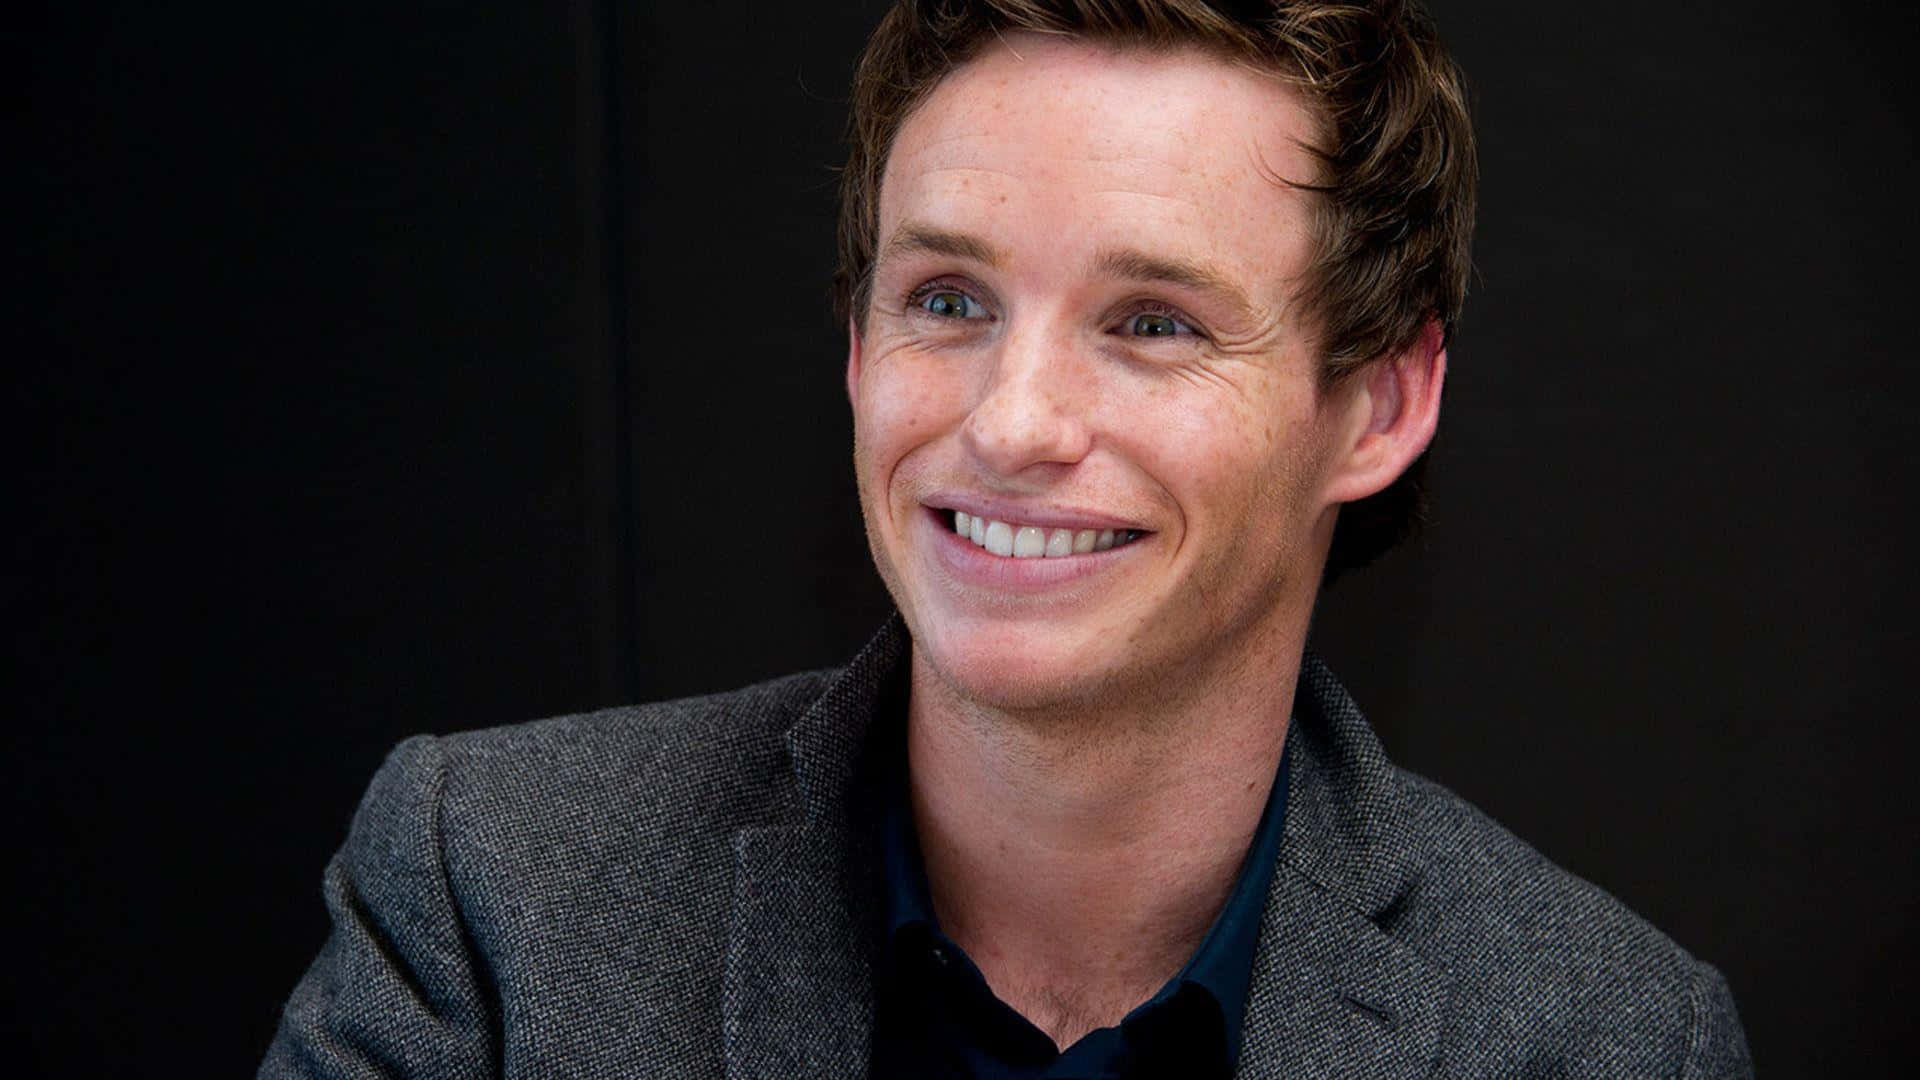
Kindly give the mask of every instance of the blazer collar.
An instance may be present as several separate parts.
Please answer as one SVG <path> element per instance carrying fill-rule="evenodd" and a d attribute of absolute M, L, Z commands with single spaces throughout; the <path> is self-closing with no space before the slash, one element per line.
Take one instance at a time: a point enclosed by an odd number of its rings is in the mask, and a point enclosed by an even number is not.
<path fill-rule="evenodd" d="M 1419 844 L 1404 807 L 1393 767 L 1352 699 L 1316 657 L 1304 657 L 1289 738 L 1292 773 L 1280 859 L 1267 901 L 1243 1026 L 1244 1048 L 1237 1075 L 1425 1075 L 1438 1052 L 1452 990 L 1447 974 L 1395 938 L 1387 929 L 1419 880 Z"/>
<path fill-rule="evenodd" d="M 874 1016 L 872 973 L 877 947 L 880 895 L 876 836 L 877 788 L 869 774 L 869 737 L 876 720 L 900 711 L 909 637 L 896 614 L 785 735 L 798 811 L 780 823 L 743 828 L 733 835 L 734 878 L 723 983 L 723 1042 L 727 1077 L 840 1077 L 864 1075 L 868 1067 Z"/>
<path fill-rule="evenodd" d="M 1376 920 L 1414 883 L 1420 865 L 1418 837 L 1404 810 L 1396 771 L 1358 707 L 1326 666 L 1309 652 L 1303 659 L 1295 698 L 1291 748 L 1296 754 L 1296 769 L 1287 812 L 1282 860 L 1329 891 L 1332 897 Z"/>

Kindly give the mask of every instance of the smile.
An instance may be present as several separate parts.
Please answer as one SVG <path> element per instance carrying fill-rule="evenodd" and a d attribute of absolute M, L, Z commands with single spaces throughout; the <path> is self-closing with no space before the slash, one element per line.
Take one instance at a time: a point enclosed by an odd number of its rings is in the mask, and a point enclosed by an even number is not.
<path fill-rule="evenodd" d="M 1052 528 L 993 520 L 959 511 L 952 511 L 953 532 L 994 555 L 1015 558 L 1055 558 L 1105 551 L 1131 543 L 1144 534 L 1138 529 L 1084 529 Z"/>

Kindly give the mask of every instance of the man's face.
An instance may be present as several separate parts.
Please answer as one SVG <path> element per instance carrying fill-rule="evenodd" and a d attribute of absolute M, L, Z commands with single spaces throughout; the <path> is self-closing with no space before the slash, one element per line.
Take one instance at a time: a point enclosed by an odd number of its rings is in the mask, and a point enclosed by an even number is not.
<path fill-rule="evenodd" d="M 913 636 L 916 661 L 961 699 L 1012 709 L 1134 701 L 1297 646 L 1334 518 L 1328 486 L 1342 444 L 1339 411 L 1320 400 L 1309 326 L 1293 295 L 1309 251 L 1307 198 L 1276 179 L 1312 180 L 1309 117 L 1279 81 L 1190 50 L 1158 55 L 1020 34 L 951 74 L 900 129 L 884 173 L 872 301 L 852 345 L 847 380 L 855 414 L 857 478 L 873 556 Z"/>

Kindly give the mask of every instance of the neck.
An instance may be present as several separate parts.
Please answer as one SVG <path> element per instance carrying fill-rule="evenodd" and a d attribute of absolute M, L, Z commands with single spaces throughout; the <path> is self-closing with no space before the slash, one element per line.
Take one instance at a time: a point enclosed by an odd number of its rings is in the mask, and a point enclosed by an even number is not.
<path fill-rule="evenodd" d="M 1305 627 L 1256 662 L 1185 683 L 1207 689 L 1184 700 L 1160 695 L 1149 704 L 1008 714 L 949 694 L 916 650 L 907 742 L 913 807 L 934 905 L 943 928 L 979 966 L 995 993 L 1065 1047 L 1093 1028 L 1113 1025 L 1173 976 L 1192 955 L 1227 898 L 1267 800 L 1284 746 Z"/>

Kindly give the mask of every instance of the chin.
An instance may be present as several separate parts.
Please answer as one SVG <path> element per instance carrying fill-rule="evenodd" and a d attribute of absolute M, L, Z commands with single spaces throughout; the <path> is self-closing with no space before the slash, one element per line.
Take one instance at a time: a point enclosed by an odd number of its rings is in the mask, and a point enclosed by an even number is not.
<path fill-rule="evenodd" d="M 948 628 L 914 636 L 914 648 L 929 670 L 954 696 L 976 705 L 1014 712 L 1037 711 L 1066 707 L 1096 705 L 1116 694 L 1125 680 L 1109 655 L 1084 643 L 1042 633 L 1008 633 L 1003 627 L 974 633 Z"/>

